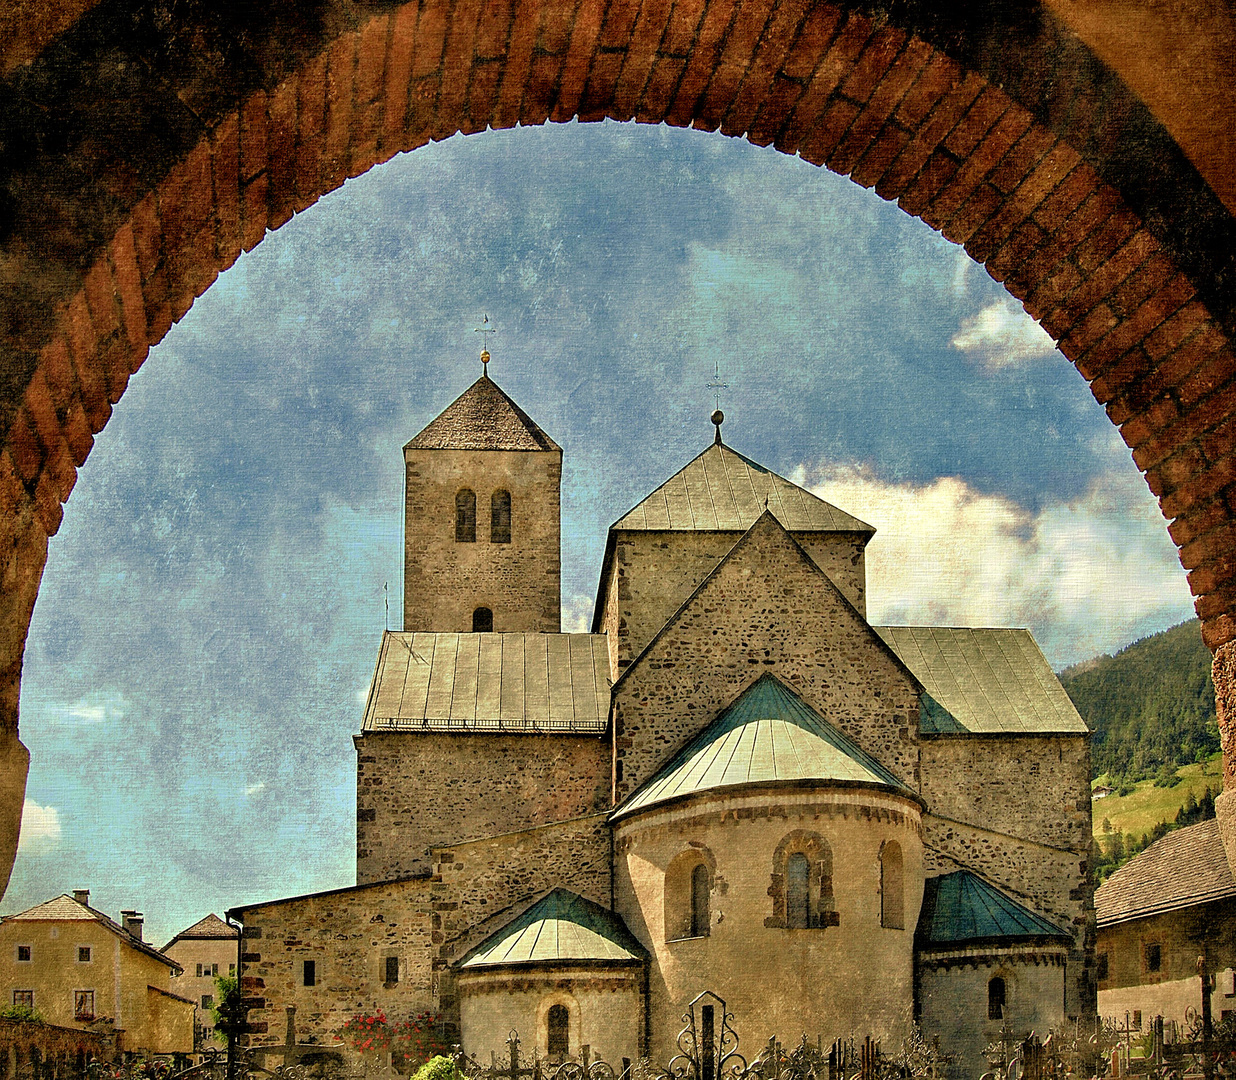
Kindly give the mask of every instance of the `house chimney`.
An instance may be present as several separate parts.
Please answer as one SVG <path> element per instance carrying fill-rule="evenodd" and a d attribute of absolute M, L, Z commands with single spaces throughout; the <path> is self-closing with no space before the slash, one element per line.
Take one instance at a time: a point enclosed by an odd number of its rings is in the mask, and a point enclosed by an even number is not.
<path fill-rule="evenodd" d="M 90 893 L 89 889 L 75 889 L 73 892 L 73 899 L 78 903 L 84 906 L 89 906 L 89 899 Z"/>
<path fill-rule="evenodd" d="M 121 912 L 123 928 L 140 942 L 143 938 L 143 930 L 144 918 L 141 912 L 134 910 L 124 910 Z"/>

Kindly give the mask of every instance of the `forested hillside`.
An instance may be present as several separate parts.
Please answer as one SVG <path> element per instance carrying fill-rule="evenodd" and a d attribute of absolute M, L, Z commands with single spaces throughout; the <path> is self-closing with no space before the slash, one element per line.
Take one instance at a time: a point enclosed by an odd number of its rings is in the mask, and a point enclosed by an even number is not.
<path fill-rule="evenodd" d="M 1176 767 L 1202 760 L 1219 749 L 1210 654 L 1201 639 L 1199 621 L 1191 620 L 1171 629 L 1136 642 L 1113 656 L 1103 656 L 1066 670 L 1059 676 L 1078 711 L 1094 733 L 1092 744 L 1092 775 L 1108 774 L 1117 786 L 1153 776 L 1172 783 Z"/>

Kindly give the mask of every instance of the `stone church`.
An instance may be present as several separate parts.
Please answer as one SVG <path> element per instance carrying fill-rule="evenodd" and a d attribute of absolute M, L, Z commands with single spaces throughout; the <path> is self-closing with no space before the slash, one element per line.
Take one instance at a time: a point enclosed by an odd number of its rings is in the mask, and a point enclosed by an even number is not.
<path fill-rule="evenodd" d="M 350 1016 L 381 1011 L 393 1021 L 430 1011 L 470 1054 L 503 1053 L 511 1029 L 542 1057 L 670 1058 L 687 1004 L 705 989 L 724 998 L 748 1050 L 769 1038 L 873 1036 L 893 1050 L 916 1022 L 971 1076 L 987 1068 L 980 1053 L 1002 1028 L 1041 1034 L 1094 1011 L 1088 731 L 1026 630 L 872 625 L 866 621 L 864 551 L 875 530 L 738 452 L 716 430 L 697 455 L 609 528 L 591 633 L 560 632 L 560 447 L 486 373 L 406 445 L 405 628 L 382 637 L 357 747 L 356 886 L 235 908 L 254 1045 L 274 1054 L 332 1041 Z"/>

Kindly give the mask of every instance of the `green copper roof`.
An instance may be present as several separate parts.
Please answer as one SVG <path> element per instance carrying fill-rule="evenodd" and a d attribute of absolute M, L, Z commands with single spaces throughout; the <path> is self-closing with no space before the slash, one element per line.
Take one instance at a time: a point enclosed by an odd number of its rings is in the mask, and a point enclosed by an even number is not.
<path fill-rule="evenodd" d="M 869 525 L 822 500 L 811 493 L 722 444 L 713 444 L 616 522 L 613 529 L 682 531 L 705 530 L 745 532 L 767 508 L 787 531 L 833 531 L 863 533 L 869 536 L 876 531 Z"/>
<path fill-rule="evenodd" d="M 882 785 L 916 797 L 898 778 L 823 718 L 774 676 L 766 674 L 741 694 L 718 718 L 681 750 L 612 814 L 611 821 L 654 805 L 706 791 L 760 783 L 810 781 Z"/>
<path fill-rule="evenodd" d="M 916 937 L 916 946 L 957 946 L 974 942 L 992 942 L 1050 938 L 1072 939 L 1070 934 L 1028 909 L 970 871 L 964 869 L 945 875 L 927 879 Z"/>
<path fill-rule="evenodd" d="M 645 961 L 647 952 L 615 913 L 566 889 L 559 888 L 552 891 L 468 952 L 455 966 L 462 970 L 531 963 L 590 962 L 632 963 Z"/>
<path fill-rule="evenodd" d="M 1088 729 L 1029 632 L 1023 629 L 892 626 L 874 626 L 875 630 L 925 688 L 920 711 L 920 730 L 925 733 L 1030 734 L 1067 733 L 1085 734 Z"/>

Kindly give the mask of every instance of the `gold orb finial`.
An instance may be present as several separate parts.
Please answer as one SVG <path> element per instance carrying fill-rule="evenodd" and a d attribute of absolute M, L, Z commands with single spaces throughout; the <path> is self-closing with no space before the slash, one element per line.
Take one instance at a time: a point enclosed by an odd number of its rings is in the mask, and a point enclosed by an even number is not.
<path fill-rule="evenodd" d="M 484 366 L 483 368 L 487 373 L 487 366 L 491 359 L 489 351 L 485 349 L 483 349 L 480 355 L 481 362 Z"/>

